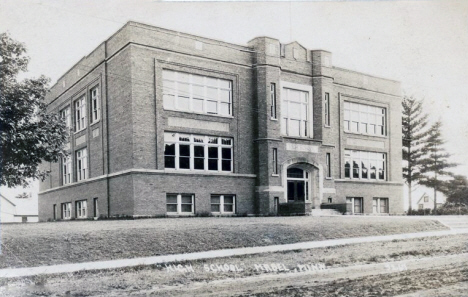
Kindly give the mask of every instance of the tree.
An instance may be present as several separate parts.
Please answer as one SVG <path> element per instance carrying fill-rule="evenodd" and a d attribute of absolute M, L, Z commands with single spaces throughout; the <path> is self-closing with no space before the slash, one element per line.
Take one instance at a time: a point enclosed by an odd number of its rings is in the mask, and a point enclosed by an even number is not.
<path fill-rule="evenodd" d="M 27 71 L 27 66 L 29 62 L 24 45 L 10 38 L 9 34 L 1 33 L 0 38 L 0 150 L 0 185 L 10 187 L 27 186 L 31 179 L 45 178 L 49 172 L 38 169 L 42 160 L 49 162 L 57 162 L 64 153 L 63 149 L 67 134 L 63 121 L 59 119 L 58 114 L 47 114 L 44 99 L 49 81 L 46 77 L 42 76 L 36 79 L 32 78 L 18 81 L 17 76 L 21 73 Z"/>
<path fill-rule="evenodd" d="M 428 132 L 428 136 L 426 140 L 426 144 L 422 150 L 426 157 L 423 161 L 421 172 L 425 178 L 420 180 L 420 184 L 421 184 L 434 189 L 434 214 L 437 214 L 437 191 L 443 190 L 447 181 L 440 178 L 443 177 L 451 177 L 454 175 L 446 169 L 453 167 L 457 165 L 448 161 L 450 154 L 446 152 L 442 145 L 446 142 L 442 139 L 441 131 L 442 123 L 438 121 L 432 125 Z"/>
<path fill-rule="evenodd" d="M 29 194 L 25 192 L 22 193 L 17 195 L 16 194 L 15 198 L 20 199 L 26 199 L 30 198 L 30 194 Z"/>
<path fill-rule="evenodd" d="M 447 197 L 447 202 L 458 204 L 463 204 L 468 205 L 468 180 L 465 176 L 461 175 L 455 175 L 453 179 L 449 181 L 444 185 L 444 189 L 442 191 Z"/>
<path fill-rule="evenodd" d="M 427 134 L 426 125 L 427 127 L 427 114 L 423 113 L 422 101 L 416 99 L 412 97 L 407 97 L 405 96 L 402 102 L 403 111 L 402 118 L 402 131 L 403 137 L 402 141 L 403 155 L 403 160 L 407 162 L 403 168 L 403 177 L 408 186 L 408 190 L 409 206 L 408 213 L 412 212 L 412 186 L 424 177 L 421 172 L 424 157 L 423 148 L 423 142 Z"/>

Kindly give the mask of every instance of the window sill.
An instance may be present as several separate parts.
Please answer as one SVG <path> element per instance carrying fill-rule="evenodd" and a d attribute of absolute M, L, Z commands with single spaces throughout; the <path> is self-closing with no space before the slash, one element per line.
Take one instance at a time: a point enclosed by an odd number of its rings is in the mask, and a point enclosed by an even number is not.
<path fill-rule="evenodd" d="M 271 174 L 272 177 L 279 177 L 279 174 Z"/>
<path fill-rule="evenodd" d="M 232 119 L 235 117 L 231 115 L 222 115 L 216 114 L 204 113 L 188 111 L 172 109 L 163 108 L 164 111 L 178 112 L 181 113 L 192 114 L 206 116 L 216 117 L 223 118 Z"/>
<path fill-rule="evenodd" d="M 279 119 L 270 117 L 271 122 L 272 121 L 274 121 L 278 122 L 278 120 Z"/>
<path fill-rule="evenodd" d="M 74 132 L 74 136 L 75 135 L 86 130 L 88 128 L 86 127 L 82 129 Z"/>
<path fill-rule="evenodd" d="M 331 126 L 329 125 L 324 125 L 324 128 L 331 128 Z"/>
<path fill-rule="evenodd" d="M 331 177 L 325 177 L 326 180 L 333 180 L 333 178 Z"/>
<path fill-rule="evenodd" d="M 292 136 L 282 135 L 282 138 L 288 139 L 301 140 L 315 142 L 320 142 L 321 144 L 322 140 L 312 139 L 314 138 L 308 137 L 302 137 Z"/>
<path fill-rule="evenodd" d="M 94 122 L 90 123 L 90 127 L 91 127 L 99 123 L 100 122 L 100 118 L 99 120 L 97 120 Z"/>
<path fill-rule="evenodd" d="M 193 213 L 166 213 L 167 216 L 170 217 L 188 216 L 195 216 L 195 214 Z"/>
<path fill-rule="evenodd" d="M 360 133 L 355 132 L 347 131 L 344 130 L 344 133 L 347 134 L 359 136 L 371 137 L 380 138 L 384 138 L 382 139 L 388 138 L 388 135 L 376 135 Z"/>

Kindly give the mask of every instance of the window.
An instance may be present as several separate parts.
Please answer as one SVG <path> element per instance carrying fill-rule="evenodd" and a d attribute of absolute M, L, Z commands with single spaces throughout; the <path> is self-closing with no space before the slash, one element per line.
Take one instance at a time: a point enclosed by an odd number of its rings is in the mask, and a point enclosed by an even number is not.
<path fill-rule="evenodd" d="M 211 195 L 211 212 L 214 213 L 226 214 L 231 214 L 235 213 L 235 196 L 233 195 Z"/>
<path fill-rule="evenodd" d="M 57 218 L 57 205 L 55 204 L 53 204 L 53 220 L 56 220 Z"/>
<path fill-rule="evenodd" d="M 344 102 L 344 130 L 350 132 L 371 135 L 376 135 L 381 136 L 385 135 L 385 131 L 386 127 L 385 125 L 386 109 L 384 108 L 362 104 L 350 102 Z"/>
<path fill-rule="evenodd" d="M 85 147 L 84 149 L 78 150 L 76 153 L 76 161 L 77 177 L 77 181 L 79 181 L 84 180 L 88 178 L 88 171 L 87 154 L 87 150 Z"/>
<path fill-rule="evenodd" d="M 324 110 L 325 116 L 324 114 L 325 120 L 325 126 L 330 126 L 330 102 L 329 93 L 325 93 L 325 99 L 324 97 L 325 103 L 324 101 L 325 107 L 324 105 Z"/>
<path fill-rule="evenodd" d="M 358 214 L 363 213 L 363 198 L 357 197 L 347 197 L 346 200 L 348 204 L 350 204 L 351 208 L 350 209 L 353 214 Z"/>
<path fill-rule="evenodd" d="M 165 109 L 185 111 L 199 113 L 213 114 L 229 116 L 232 115 L 232 82 L 228 80 L 209 77 L 168 70 L 163 70 L 163 104 Z"/>
<path fill-rule="evenodd" d="M 287 195 L 288 201 L 309 201 L 309 172 L 301 169 L 292 167 L 287 169 Z"/>
<path fill-rule="evenodd" d="M 282 102 L 282 134 L 289 136 L 303 137 L 307 137 L 310 133 L 309 128 L 309 92 L 294 89 L 284 88 L 284 96 Z"/>
<path fill-rule="evenodd" d="M 72 182 L 72 171 L 71 160 L 71 156 L 67 156 L 62 158 L 62 184 L 64 185 L 68 184 Z"/>
<path fill-rule="evenodd" d="M 373 213 L 389 213 L 389 207 L 388 198 L 373 198 Z"/>
<path fill-rule="evenodd" d="M 332 203 L 332 198 L 328 197 L 330 198 L 327 199 L 328 203 Z"/>
<path fill-rule="evenodd" d="M 69 203 L 63 203 L 61 204 L 62 208 L 62 219 L 70 219 L 71 217 L 71 202 L 67 202 Z"/>
<path fill-rule="evenodd" d="M 193 214 L 194 212 L 194 195 L 192 194 L 167 194 L 166 197 L 166 205 L 167 213 L 170 214 Z"/>
<path fill-rule="evenodd" d="M 424 204 L 420 204 L 419 203 L 418 208 L 422 210 L 423 208 L 424 210 Z"/>
<path fill-rule="evenodd" d="M 427 196 L 424 197 L 424 202 L 429 202 L 429 197 Z"/>
<path fill-rule="evenodd" d="M 345 150 L 345 178 L 357 179 L 366 180 L 386 180 L 386 153 L 376 153 L 372 152 L 362 151 Z"/>
<path fill-rule="evenodd" d="M 80 201 L 76 201 L 76 217 L 79 218 L 87 218 L 87 202 L 86 200 L 82 200 Z"/>
<path fill-rule="evenodd" d="M 165 168 L 170 168 L 182 170 L 192 170 L 232 172 L 233 150 L 232 152 L 233 140 L 229 138 L 196 135 L 177 133 L 165 133 Z"/>
<path fill-rule="evenodd" d="M 326 153 L 326 158 L 327 174 L 327 178 L 331 178 L 331 155 L 330 153 Z"/>
<path fill-rule="evenodd" d="M 94 217 L 99 217 L 98 202 L 98 198 L 93 198 L 94 212 Z"/>
<path fill-rule="evenodd" d="M 87 124 L 86 111 L 86 97 L 84 96 L 79 99 L 75 101 L 75 132 L 81 131 L 81 130 L 85 129 Z"/>
<path fill-rule="evenodd" d="M 273 164 L 272 163 L 273 169 L 273 174 L 278 174 L 278 167 L 277 152 L 277 148 L 273 148 L 272 162 Z"/>
<path fill-rule="evenodd" d="M 273 119 L 277 119 L 276 102 L 276 87 L 275 83 L 271 83 L 270 86 L 271 107 L 271 118 Z"/>
<path fill-rule="evenodd" d="M 90 90 L 90 94 L 91 116 L 91 123 L 95 123 L 95 122 L 99 121 L 100 117 L 100 104 L 99 100 L 98 87 L 96 87 Z"/>
<path fill-rule="evenodd" d="M 61 119 L 65 122 L 66 128 L 69 130 L 71 126 L 71 122 L 70 107 L 68 107 L 62 110 L 61 109 L 60 115 Z"/>

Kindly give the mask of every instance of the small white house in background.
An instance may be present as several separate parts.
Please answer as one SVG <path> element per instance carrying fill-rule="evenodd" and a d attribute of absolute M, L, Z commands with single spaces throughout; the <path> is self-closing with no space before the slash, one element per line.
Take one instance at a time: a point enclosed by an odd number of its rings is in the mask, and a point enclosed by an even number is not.
<path fill-rule="evenodd" d="M 19 223 L 34 222 L 38 222 L 38 204 L 37 197 L 29 196 L 29 198 L 18 199 L 16 198 L 7 198 L 3 195 L 0 194 L 0 223 Z"/>
<path fill-rule="evenodd" d="M 433 209 L 434 207 L 434 199 L 433 194 L 431 195 L 424 193 L 419 199 L 417 202 L 418 209 Z M 445 195 L 439 192 L 437 194 L 437 207 L 441 207 L 446 201 L 446 199 Z"/>

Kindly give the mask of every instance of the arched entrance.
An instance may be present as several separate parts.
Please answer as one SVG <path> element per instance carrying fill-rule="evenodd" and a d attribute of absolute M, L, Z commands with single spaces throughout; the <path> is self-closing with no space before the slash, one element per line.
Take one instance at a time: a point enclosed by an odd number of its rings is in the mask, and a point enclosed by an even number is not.
<path fill-rule="evenodd" d="M 310 174 L 307 170 L 295 167 L 291 167 L 287 169 L 287 198 L 288 202 L 302 202 L 309 201 L 309 188 L 310 182 L 309 178 Z"/>
<path fill-rule="evenodd" d="M 295 158 L 288 160 L 282 164 L 282 182 L 284 193 L 284 197 L 280 202 L 280 209 L 282 213 L 297 214 L 306 213 L 310 213 L 312 209 L 320 206 L 322 194 L 323 182 L 322 167 L 314 162 L 310 160 L 302 158 Z"/>

